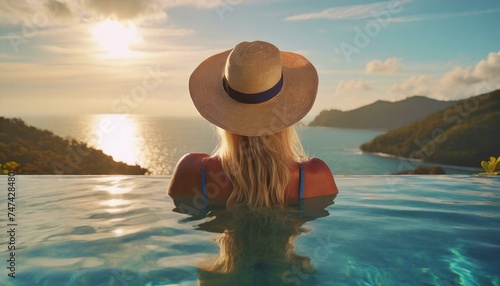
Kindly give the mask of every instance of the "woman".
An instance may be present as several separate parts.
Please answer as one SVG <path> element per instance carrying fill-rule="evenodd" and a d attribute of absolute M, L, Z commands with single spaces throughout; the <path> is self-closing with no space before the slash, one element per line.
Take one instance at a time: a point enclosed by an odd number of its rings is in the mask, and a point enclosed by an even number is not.
<path fill-rule="evenodd" d="M 174 171 L 168 193 L 174 200 L 177 206 L 198 210 L 213 206 L 243 204 L 258 207 L 301 205 L 303 199 L 308 198 L 334 195 L 338 192 L 332 173 L 326 164 L 318 158 L 308 159 L 305 155 L 299 140 L 292 125 L 301 120 L 312 107 L 317 93 L 318 79 L 316 70 L 308 60 L 299 54 L 280 51 L 272 44 L 260 41 L 239 43 L 234 49 L 211 56 L 200 64 L 191 75 L 189 85 L 191 97 L 197 109 L 204 118 L 219 128 L 220 143 L 213 155 L 194 153 L 185 155 L 178 163 Z"/>

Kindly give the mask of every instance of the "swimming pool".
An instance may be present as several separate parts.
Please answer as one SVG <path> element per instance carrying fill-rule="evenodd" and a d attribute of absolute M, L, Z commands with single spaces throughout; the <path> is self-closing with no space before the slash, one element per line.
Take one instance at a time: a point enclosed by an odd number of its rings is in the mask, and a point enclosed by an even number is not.
<path fill-rule="evenodd" d="M 2 216 L 1 256 L 3 263 L 0 285 L 196 285 L 210 281 L 225 285 L 208 268 L 216 258 L 223 262 L 235 257 L 244 257 L 247 250 L 278 258 L 282 254 L 296 262 L 290 263 L 275 263 L 262 259 L 252 263 L 249 269 L 264 276 L 277 274 L 281 285 L 500 285 L 500 177 L 458 176 L 337 176 L 336 180 L 341 193 L 325 211 L 305 212 L 292 211 L 285 214 L 250 214 L 247 221 L 234 215 L 228 219 L 223 211 L 204 217 L 192 217 L 172 211 L 173 203 L 166 193 L 170 177 L 163 176 L 17 176 L 16 223 L 16 279 L 9 278 L 4 257 L 8 258 L 6 230 L 6 215 Z M 248 275 L 248 285 L 258 285 L 259 274 Z M 230 224 L 231 233 L 221 240 L 221 231 Z M 216 240 L 228 251 L 223 258 Z M 1 205 L 7 210 L 5 202 L 7 195 L 3 192 Z M 6 176 L 0 176 L 0 180 L 7 182 Z"/>

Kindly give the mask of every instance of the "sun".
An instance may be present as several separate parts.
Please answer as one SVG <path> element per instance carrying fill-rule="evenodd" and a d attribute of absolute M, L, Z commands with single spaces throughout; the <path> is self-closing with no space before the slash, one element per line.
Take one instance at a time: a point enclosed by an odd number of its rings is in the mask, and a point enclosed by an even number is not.
<path fill-rule="evenodd" d="M 130 57 L 134 55 L 134 52 L 130 49 L 132 45 L 140 43 L 142 39 L 136 26 L 131 22 L 123 22 L 112 20 L 107 20 L 96 23 L 92 29 L 92 35 L 101 47 L 104 52 L 104 57 L 119 58 Z"/>

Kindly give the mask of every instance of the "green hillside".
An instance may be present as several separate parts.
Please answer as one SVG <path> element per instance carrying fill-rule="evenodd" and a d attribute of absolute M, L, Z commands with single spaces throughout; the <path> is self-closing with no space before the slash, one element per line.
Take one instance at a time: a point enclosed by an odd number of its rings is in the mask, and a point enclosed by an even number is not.
<path fill-rule="evenodd" d="M 89 147 L 84 143 L 69 139 L 64 139 L 55 135 L 51 131 L 42 130 L 26 125 L 21 119 L 11 119 L 0 117 L 0 164 L 13 161 L 20 164 L 19 173 L 24 174 L 47 174 L 70 175 L 89 175 L 122 174 L 135 175 L 144 174 L 149 170 L 136 166 L 131 166 L 124 163 L 114 161 L 111 156 L 104 154 L 101 150 L 97 150 Z"/>
<path fill-rule="evenodd" d="M 419 159 L 428 162 L 460 166 L 479 167 L 482 160 L 486 160 L 491 156 L 500 156 L 500 89 L 489 93 L 459 101 L 455 104 L 443 110 L 432 114 L 421 120 L 378 136 L 371 141 L 360 146 L 361 150 L 365 152 L 379 152 L 412 159 Z"/>
<path fill-rule="evenodd" d="M 380 100 L 360 108 L 348 111 L 330 110 L 323 110 L 310 124 L 310 126 L 320 126 L 359 129 L 365 129 L 388 130 L 401 127 L 415 121 L 423 118 L 432 113 L 444 109 L 456 102 L 450 101 L 440 101 L 422 96 L 413 96 L 397 102 L 390 102 Z"/>

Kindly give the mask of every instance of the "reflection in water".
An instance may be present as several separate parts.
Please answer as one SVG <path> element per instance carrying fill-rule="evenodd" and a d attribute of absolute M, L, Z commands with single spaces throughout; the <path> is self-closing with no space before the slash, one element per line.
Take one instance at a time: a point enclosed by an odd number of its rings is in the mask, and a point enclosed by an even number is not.
<path fill-rule="evenodd" d="M 114 160 L 124 162 L 131 165 L 140 164 L 140 159 L 144 157 L 142 150 L 143 142 L 139 132 L 137 123 L 129 116 L 125 114 L 111 114 L 101 116 L 95 121 L 94 126 L 97 142 L 95 142 L 95 146 L 103 151 L 103 152 L 112 156 Z"/>
<path fill-rule="evenodd" d="M 315 270 L 309 257 L 299 255 L 294 252 L 295 246 L 294 241 L 301 233 L 301 225 L 307 220 L 301 217 L 292 215 L 281 209 L 272 209 L 264 208 L 252 209 L 247 207 L 239 206 L 217 214 L 215 219 L 199 225 L 201 229 L 212 232 L 222 232 L 217 241 L 220 248 L 219 256 L 199 268 L 199 285 L 311 285 L 315 284 L 314 274 Z"/>
<path fill-rule="evenodd" d="M 102 204 L 106 206 L 113 207 L 121 206 L 130 204 L 131 203 L 127 200 L 119 199 L 110 199 L 112 200 L 107 200 L 102 202 Z"/>
<path fill-rule="evenodd" d="M 113 230 L 113 232 L 116 236 L 120 236 L 125 232 L 120 228 L 116 228 L 118 229 Z"/>
<path fill-rule="evenodd" d="M 101 150 L 106 154 L 112 156 L 115 161 L 120 161 L 132 165 L 138 165 L 149 170 L 154 175 L 170 173 L 175 165 L 171 166 L 166 163 L 174 161 L 171 157 L 179 154 L 173 154 L 175 150 L 177 142 L 171 138 L 166 138 L 162 135 L 158 133 L 158 128 L 154 127 L 142 118 L 125 114 L 108 114 L 106 115 L 99 115 L 93 118 L 92 129 L 91 133 L 86 140 L 94 147 Z"/>
<path fill-rule="evenodd" d="M 115 194 L 122 194 L 130 192 L 133 189 L 126 187 L 119 187 L 111 185 L 112 186 L 102 186 L 101 189 L 108 192 L 108 193 L 112 195 Z"/>

